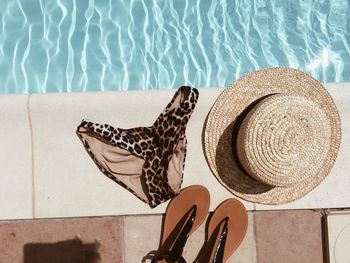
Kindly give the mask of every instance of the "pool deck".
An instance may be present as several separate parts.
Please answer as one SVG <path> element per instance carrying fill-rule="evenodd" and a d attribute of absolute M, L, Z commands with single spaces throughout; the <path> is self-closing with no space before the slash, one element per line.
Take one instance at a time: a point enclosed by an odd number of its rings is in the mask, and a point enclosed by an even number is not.
<path fill-rule="evenodd" d="M 0 161 L 1 172 L 0 181 L 1 190 L 0 195 L 0 262 L 19 262 L 19 258 L 50 250 L 52 255 L 62 248 L 76 249 L 77 256 L 87 255 L 99 257 L 105 262 L 138 262 L 149 252 L 157 248 L 161 227 L 161 219 L 167 203 L 151 209 L 125 190 L 104 176 L 97 168 L 85 151 L 75 132 L 77 126 L 83 118 L 124 128 L 142 126 L 147 126 L 153 122 L 173 96 L 174 90 L 144 91 L 93 93 L 13 95 L 0 96 L 0 117 L 4 128 L 0 132 L 0 142 L 2 146 Z M 350 181 L 347 174 L 350 169 L 350 162 L 346 159 L 350 154 L 350 83 L 324 84 L 333 97 L 340 113 L 342 124 L 342 140 L 338 158 L 329 176 L 313 191 L 301 199 L 285 205 L 269 206 L 242 201 L 249 212 L 249 226 L 246 238 L 229 262 L 283 262 L 304 262 L 321 262 L 327 255 L 328 240 L 324 213 L 350 207 Z M 204 122 L 210 108 L 223 89 L 200 89 L 200 98 L 187 128 L 188 148 L 183 187 L 194 184 L 206 185 L 211 194 L 211 211 L 224 200 L 233 196 L 214 177 L 207 166 L 202 148 L 201 136 Z M 189 240 L 184 255 L 189 261 L 194 258 L 203 241 L 204 225 Z"/>
<path fill-rule="evenodd" d="M 154 251 L 157 247 L 160 238 L 162 215 L 145 215 L 141 216 L 125 216 L 58 219 L 47 219 L 4 221 L 0 222 L 0 262 L 21 262 L 22 257 L 27 262 L 45 263 L 50 262 L 124 262 L 129 263 L 142 262 L 149 252 Z M 326 219 L 326 213 L 333 212 L 330 210 L 285 210 L 281 211 L 262 211 L 248 212 L 249 224 L 247 233 L 243 242 L 227 262 L 231 263 L 264 263 L 283 262 L 287 263 L 306 262 L 328 262 L 328 241 Z M 195 258 L 203 243 L 205 234 L 205 222 L 201 227 L 192 234 L 186 244 L 183 256 L 190 263 Z M 349 214 L 346 222 L 350 223 Z M 148 259 L 143 262 L 150 262 Z"/>

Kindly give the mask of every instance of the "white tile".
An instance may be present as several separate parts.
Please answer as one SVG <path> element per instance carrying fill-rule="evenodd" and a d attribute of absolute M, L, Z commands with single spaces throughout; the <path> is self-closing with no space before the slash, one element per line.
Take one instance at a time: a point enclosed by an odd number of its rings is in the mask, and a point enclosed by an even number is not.
<path fill-rule="evenodd" d="M 133 216 L 125 217 L 124 222 L 124 231 L 125 263 L 141 262 L 142 258 L 146 256 L 151 251 L 157 250 L 159 245 L 162 223 L 162 216 L 159 215 L 155 216 L 150 215 L 146 216 Z M 254 218 L 252 213 L 248 213 L 248 220 L 249 218 L 247 233 L 241 244 L 231 257 L 228 259 L 227 263 L 257 263 L 256 254 L 256 244 L 254 234 Z M 204 221 L 202 225 L 191 235 L 187 241 L 183 252 L 183 256 L 187 262 L 193 262 L 198 254 L 203 244 L 205 237 L 205 231 L 206 221 Z"/>
<path fill-rule="evenodd" d="M 251 213 L 248 213 L 248 226 L 246 235 L 244 239 L 241 244 L 231 257 L 229 259 L 226 263 L 257 263 L 257 252 L 256 239 L 254 229 L 254 217 L 253 212 L 249 212 Z"/>
<path fill-rule="evenodd" d="M 256 244 L 254 232 L 254 219 L 253 212 L 248 212 L 248 225 L 247 232 L 242 242 L 235 252 L 231 256 L 227 261 L 227 263 L 256 263 L 257 261 Z M 194 262 L 203 244 L 205 239 L 205 235 L 206 221 L 189 237 L 184 250 L 183 255 L 187 262 Z"/>
<path fill-rule="evenodd" d="M 128 128 L 142 126 L 151 125 L 173 96 L 175 90 L 163 90 L 161 91 L 138 91 L 95 93 L 55 94 L 40 94 L 32 95 L 31 102 L 31 111 L 34 133 L 34 153 L 37 217 L 56 217 L 110 215 L 145 214 L 163 213 L 166 207 L 166 203 L 152 210 L 126 190 L 112 181 L 102 174 L 85 151 L 75 132 L 77 126 L 83 118 L 99 123 L 108 123 L 116 127 Z M 328 87 L 337 104 L 342 118 L 343 136 L 339 156 L 331 173 L 317 189 L 298 201 L 282 206 L 269 206 L 257 205 L 258 209 L 285 209 L 331 207 L 343 207 L 350 203 L 350 192 L 346 191 L 350 185 L 350 181 L 344 171 L 350 170 L 350 162 L 345 161 L 350 152 L 350 123 L 347 119 L 350 115 L 350 91 L 349 84 L 336 84 Z M 212 174 L 207 164 L 202 147 L 202 135 L 205 119 L 212 105 L 223 89 L 199 89 L 200 96 L 195 110 L 188 124 L 187 131 L 188 144 L 183 187 L 194 184 L 200 184 L 206 186 L 211 194 L 211 211 L 222 201 L 233 196 L 230 192 L 223 187 Z M 255 204 L 243 201 L 248 210 L 255 210 Z"/>
<path fill-rule="evenodd" d="M 350 155 L 350 83 L 341 83 L 339 84 L 326 84 L 325 86 L 332 96 L 337 106 L 341 118 L 342 134 L 342 139 L 337 159 L 330 173 L 321 184 L 312 191 L 302 198 L 290 203 L 282 205 L 266 205 L 256 204 L 256 210 L 304 209 L 315 208 L 341 208 L 350 206 L 350 183 L 348 171 L 350 171 L 350 162 L 347 160 Z"/>
<path fill-rule="evenodd" d="M 123 188 L 112 181 L 102 174 L 88 155 L 79 139 L 75 134 L 76 128 L 84 117 L 98 123 L 108 123 L 116 127 L 128 128 L 151 125 L 174 95 L 175 90 L 165 90 L 161 91 L 139 91 L 73 94 L 32 94 L 30 108 L 33 126 L 36 199 L 37 217 L 59 217 L 103 215 L 150 214 L 161 213 L 165 211 L 166 203 L 154 209 L 150 208 Z M 199 101 L 187 128 L 188 145 L 183 187 L 194 184 L 200 184 L 208 187 L 212 197 L 212 209 L 223 200 L 232 196 L 213 176 L 206 162 L 202 148 L 201 136 L 205 118 L 213 102 L 222 90 L 216 89 L 201 89 Z M 255 205 L 244 202 L 248 210 L 253 210 Z"/>
<path fill-rule="evenodd" d="M 145 216 L 128 216 L 124 218 L 124 262 L 127 263 L 142 262 L 142 259 L 147 256 L 151 252 L 157 250 L 159 245 L 161 235 L 162 219 L 162 215 L 149 215 Z M 150 260 L 145 262 L 151 262 Z"/>
<path fill-rule="evenodd" d="M 0 219 L 19 219 L 32 218 L 32 179 L 31 146 L 30 129 L 27 108 L 27 95 L 0 95 L 0 118 L 1 122 L 0 137 L 0 143 L 1 147 L 0 156 L 0 215 Z"/>
<path fill-rule="evenodd" d="M 151 124 L 156 116 L 159 107 L 153 106 L 151 93 L 143 98 L 134 95 L 139 92 L 114 92 L 108 93 L 64 94 L 36 94 L 32 96 L 30 107 L 33 125 L 35 182 L 36 190 L 36 208 L 38 217 L 59 217 L 82 216 L 115 215 L 157 212 L 149 207 L 123 188 L 106 177 L 100 171 L 86 152 L 80 140 L 76 134 L 76 129 L 83 117 L 99 123 L 108 123 L 125 128 Z M 156 94 L 163 101 L 167 100 L 167 93 L 161 92 Z M 148 101 L 148 114 L 143 114 Z M 159 206 L 158 211 L 163 209 Z"/>
<path fill-rule="evenodd" d="M 349 262 L 349 254 L 350 232 L 350 213 L 336 214 L 332 214 L 327 216 L 328 240 L 328 247 L 329 263 L 345 263 Z"/>

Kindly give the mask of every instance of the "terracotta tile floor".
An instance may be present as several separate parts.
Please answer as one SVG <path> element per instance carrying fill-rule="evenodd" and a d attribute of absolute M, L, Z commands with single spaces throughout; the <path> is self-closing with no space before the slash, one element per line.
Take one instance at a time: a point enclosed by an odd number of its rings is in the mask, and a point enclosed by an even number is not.
<path fill-rule="evenodd" d="M 255 212 L 255 231 L 257 247 L 257 258 L 259 263 L 279 263 L 282 262 L 287 263 L 311 262 L 309 263 L 323 262 L 322 241 L 322 234 L 321 215 L 319 212 L 315 212 L 308 210 L 302 211 L 287 211 L 281 212 L 277 211 L 267 212 Z"/>
<path fill-rule="evenodd" d="M 141 262 L 143 257 L 149 252 L 157 248 L 160 236 L 162 215 L 148 215 L 143 216 L 106 217 L 90 218 L 0 221 L 0 262 L 49 263 L 63 262 L 67 263 L 128 262 L 132 263 Z M 321 213 L 308 210 L 283 211 L 250 212 L 248 231 L 244 241 L 228 262 L 237 263 L 268 263 L 281 262 L 285 263 L 300 262 L 323 262 L 322 244 L 324 243 L 321 230 Z M 194 259 L 203 242 L 205 229 L 203 224 L 189 239 L 185 248 L 184 256 L 190 263 Z"/>
<path fill-rule="evenodd" d="M 27 263 L 80 263 L 111 262 L 123 262 L 123 219 L 114 217 L 107 218 L 87 218 L 65 219 L 0 221 L 0 262 L 9 263 L 18 263 L 22 262 Z"/>

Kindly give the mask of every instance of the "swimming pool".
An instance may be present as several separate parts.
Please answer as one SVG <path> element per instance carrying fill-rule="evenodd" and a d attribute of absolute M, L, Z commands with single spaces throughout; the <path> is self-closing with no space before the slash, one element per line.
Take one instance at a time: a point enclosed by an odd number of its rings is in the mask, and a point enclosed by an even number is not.
<path fill-rule="evenodd" d="M 98 1 L 40 0 L 5 0 L 0 11 L 0 78 L 1 82 L 0 93 L 70 92 L 145 89 L 163 89 L 174 88 L 185 84 L 197 87 L 221 87 L 226 86 L 241 76 L 254 70 L 271 66 L 288 66 L 303 70 L 323 82 L 350 82 L 350 0 L 319 1 L 275 0 L 270 1 L 258 0 L 187 1 L 183 0 L 144 1 L 138 0 L 125 1 L 121 0 Z"/>

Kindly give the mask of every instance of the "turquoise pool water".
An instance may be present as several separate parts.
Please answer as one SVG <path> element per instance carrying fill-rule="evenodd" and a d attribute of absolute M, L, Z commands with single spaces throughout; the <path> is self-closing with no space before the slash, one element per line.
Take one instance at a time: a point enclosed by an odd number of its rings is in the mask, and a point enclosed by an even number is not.
<path fill-rule="evenodd" d="M 99 1 L 89 0 L 5 0 L 1 2 L 0 15 L 0 93 L 67 92 L 174 88 L 185 84 L 197 87 L 221 87 L 226 86 L 241 76 L 254 70 L 271 66 L 287 66 L 297 68 L 307 72 L 323 82 L 350 82 L 350 0 L 270 0 L 230 0 L 214 1 L 198 0 L 194 1 L 176 0 L 143 1 L 139 0 L 124 1 L 120 0 Z"/>

